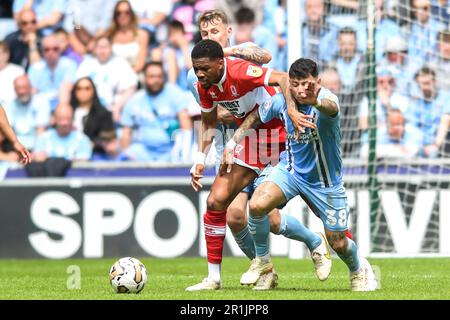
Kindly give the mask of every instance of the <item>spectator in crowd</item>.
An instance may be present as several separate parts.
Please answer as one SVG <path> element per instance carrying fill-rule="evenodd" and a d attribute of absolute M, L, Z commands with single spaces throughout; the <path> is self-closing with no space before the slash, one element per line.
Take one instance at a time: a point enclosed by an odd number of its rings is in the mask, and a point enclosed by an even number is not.
<path fill-rule="evenodd" d="M 131 7 L 136 14 L 139 27 L 149 32 L 150 36 L 150 43 L 152 48 L 158 45 L 167 38 L 166 22 L 170 17 L 172 9 L 172 1 L 146 0 L 129 0 Z"/>
<path fill-rule="evenodd" d="M 109 28 L 111 23 L 114 7 L 117 1 L 105 0 L 90 0 L 88 5 L 86 0 L 68 0 L 68 2 L 63 27 L 69 34 L 69 42 L 74 51 L 80 55 L 93 52 L 93 50 L 96 38 L 104 34 Z"/>
<path fill-rule="evenodd" d="M 170 20 L 176 20 L 182 23 L 184 27 L 186 33 L 186 37 L 189 42 L 193 41 L 194 35 L 198 31 L 197 21 L 197 17 L 202 13 L 206 11 L 215 9 L 216 5 L 215 4 L 216 0 L 173 0 L 173 6 L 172 11 L 170 15 Z"/>
<path fill-rule="evenodd" d="M 325 11 L 324 0 L 305 0 L 305 6 L 306 18 L 302 30 L 302 56 L 316 61 L 320 64 L 325 62 L 329 62 L 337 51 L 337 38 L 338 30 L 336 26 L 327 21 L 327 17 L 325 15 Z"/>
<path fill-rule="evenodd" d="M 413 12 L 413 20 L 411 24 L 410 29 L 406 29 L 404 33 L 408 35 L 408 49 L 409 55 L 417 58 L 422 63 L 429 61 L 433 54 L 437 49 L 437 36 L 439 32 L 444 29 L 444 25 L 433 17 L 431 15 L 431 4 L 430 0 L 412 0 Z"/>
<path fill-rule="evenodd" d="M 152 61 L 162 61 L 166 69 L 165 71 L 167 75 L 167 81 L 170 83 L 176 84 L 184 90 L 188 90 L 187 77 L 188 72 L 192 67 L 190 55 L 193 46 L 187 39 L 183 24 L 176 20 L 174 20 L 168 23 L 168 42 L 160 46 L 159 50 L 154 49 L 152 52 Z"/>
<path fill-rule="evenodd" d="M 400 26 L 389 17 L 389 12 L 387 6 L 388 1 L 384 0 L 375 0 L 376 11 L 375 12 L 375 21 L 376 27 L 374 31 L 375 33 L 375 53 L 376 61 L 379 62 L 383 60 L 383 54 L 384 54 L 388 39 L 396 37 L 402 37 L 402 32 Z M 358 22 L 357 31 L 357 37 L 358 49 L 362 52 L 366 52 L 367 46 L 367 19 L 363 18 Z M 365 12 L 363 15 L 365 16 Z"/>
<path fill-rule="evenodd" d="M 437 84 L 440 89 L 446 90 L 450 90 L 450 37 L 450 31 L 447 30 L 439 32 L 438 37 L 438 46 L 439 50 L 437 56 L 435 55 L 433 60 L 429 64 L 430 68 L 437 71 Z"/>
<path fill-rule="evenodd" d="M 0 103 L 4 103 L 14 99 L 16 96 L 13 83 L 14 79 L 25 73 L 25 70 L 20 66 L 9 62 L 10 54 L 10 50 L 8 45 L 5 41 L 0 41 Z"/>
<path fill-rule="evenodd" d="M 230 25 L 235 24 L 235 16 L 237 12 L 243 5 L 244 1 L 240 0 L 215 0 L 216 8 L 222 10 L 229 19 Z M 263 20 L 265 1 L 257 0 L 247 0 L 245 2 L 245 6 L 254 10 L 255 14 L 255 21 L 256 25 L 262 24 Z"/>
<path fill-rule="evenodd" d="M 273 30 L 269 30 L 262 25 L 256 25 L 255 20 L 255 14 L 253 10 L 247 7 L 241 7 L 235 14 L 236 27 L 232 39 L 231 38 L 232 45 L 236 45 L 248 42 L 253 42 L 258 46 L 267 50 L 275 56 L 278 51 L 277 40 Z M 267 65 L 267 67 L 274 67 L 277 59 L 272 59 Z"/>
<path fill-rule="evenodd" d="M 80 64 L 82 60 L 82 56 L 76 52 L 75 51 L 71 45 L 69 39 L 69 35 L 66 30 L 63 29 L 63 28 L 59 28 L 55 30 L 54 34 L 56 37 L 58 41 L 60 48 L 61 56 L 64 57 L 68 58 L 72 60 L 78 65 Z"/>
<path fill-rule="evenodd" d="M 42 31 L 45 36 L 53 32 L 56 28 L 60 27 L 62 23 L 62 19 L 65 11 L 65 7 L 66 1 L 62 0 L 57 1 L 53 0 L 15 0 L 13 6 L 14 16 L 17 21 L 21 10 L 31 10 L 36 13 L 37 21 L 37 28 Z"/>
<path fill-rule="evenodd" d="M 131 67 L 123 58 L 113 55 L 111 40 L 106 36 L 102 36 L 96 39 L 94 50 L 95 56 L 85 58 L 79 67 L 76 74 L 76 78 L 89 77 L 94 81 L 102 105 L 112 112 L 114 121 L 118 123 L 120 120 L 120 115 L 123 107 L 127 100 L 135 93 L 137 86 L 137 76 Z"/>
<path fill-rule="evenodd" d="M 332 15 L 335 14 L 341 15 L 346 14 L 356 14 L 359 8 L 359 1 L 355 0 L 330 0 L 329 3 L 328 14 Z"/>
<path fill-rule="evenodd" d="M 363 89 L 363 83 L 365 75 L 366 75 L 364 55 L 357 51 L 357 42 L 356 31 L 349 27 L 344 27 L 339 32 L 338 40 L 339 48 L 338 53 L 329 65 L 338 71 L 341 81 L 341 92 L 345 93 L 349 93 Z"/>
<path fill-rule="evenodd" d="M 53 111 L 58 103 L 68 103 L 75 76 L 77 66 L 75 62 L 65 57 L 61 57 L 61 55 L 59 43 L 55 35 L 48 35 L 42 41 L 43 60 L 36 62 L 31 65 L 28 73 L 33 87 L 35 91 L 46 95 L 50 102 Z"/>
<path fill-rule="evenodd" d="M 407 123 L 402 113 L 399 109 L 392 109 L 387 116 L 387 124 L 380 127 L 377 131 L 377 136 L 376 155 L 380 158 L 398 158 L 403 159 L 416 157 L 421 149 L 421 142 L 423 139 L 423 133 L 417 128 Z M 366 140 L 361 149 L 361 158 L 368 158 L 369 143 Z"/>
<path fill-rule="evenodd" d="M 5 38 L 5 42 L 8 43 L 11 52 L 10 57 L 10 62 L 21 66 L 27 70 L 30 65 L 40 60 L 41 58 L 39 53 L 40 49 L 40 44 L 42 37 L 42 33 L 37 28 L 36 14 L 31 10 L 23 10 L 17 14 L 17 22 L 20 29 L 10 34 Z"/>
<path fill-rule="evenodd" d="M 436 82 L 436 72 L 425 65 L 416 74 L 415 79 L 418 85 L 419 90 L 418 95 L 412 97 L 412 102 L 408 109 L 407 118 L 408 123 L 416 127 L 424 133 L 422 144 L 422 149 L 420 153 L 421 156 L 433 158 L 438 155 L 439 147 L 435 144 L 438 131 L 442 117 L 447 114 L 449 109 L 448 104 L 450 100 L 450 96 L 449 92 L 439 89 Z"/>
<path fill-rule="evenodd" d="M 147 49 L 149 42 L 149 36 L 147 32 L 138 28 L 137 18 L 129 2 L 125 0 L 120 0 L 116 5 L 114 9 L 112 25 L 109 31 L 109 36 L 112 40 L 112 47 L 113 53 L 117 56 L 123 57 L 130 65 L 136 73 L 140 73 L 145 65 L 147 56 Z"/>
<path fill-rule="evenodd" d="M 144 69 L 145 79 L 145 88 L 136 93 L 130 100 L 124 108 L 122 116 L 122 146 L 129 158 L 139 161 L 178 161 L 173 158 L 173 154 L 178 152 L 172 148 L 178 148 L 183 147 L 173 143 L 173 136 L 175 131 L 181 132 L 179 141 L 183 141 L 186 136 L 190 137 L 192 125 L 189 114 L 187 110 L 187 94 L 171 83 L 165 84 L 163 66 L 160 62 L 149 62 Z M 191 145 L 190 140 L 187 144 Z"/>
<path fill-rule="evenodd" d="M 390 111 L 394 109 L 399 109 L 404 115 L 408 109 L 409 102 L 407 97 L 402 95 L 395 90 L 395 80 L 391 72 L 387 69 L 378 66 L 377 71 L 377 84 L 376 105 L 377 127 L 380 127 L 387 124 L 387 116 Z M 368 135 L 367 131 L 369 127 L 368 123 L 369 113 L 368 97 L 364 97 L 360 103 L 359 118 L 360 123 L 359 127 L 362 132 L 362 143 L 366 143 L 368 140 Z"/>
<path fill-rule="evenodd" d="M 420 65 L 408 52 L 407 42 L 401 37 L 392 37 L 387 40 L 385 50 L 385 56 L 383 60 L 380 64 L 383 68 L 388 69 L 395 79 L 396 85 L 396 90 L 403 95 L 408 96 L 415 91 L 414 75 Z"/>
<path fill-rule="evenodd" d="M 19 139 L 28 150 L 33 150 L 36 140 L 46 129 L 50 125 L 51 110 L 49 101 L 42 94 L 32 94 L 32 89 L 30 81 L 25 74 L 18 77 L 14 80 L 14 87 L 17 97 L 5 105 L 5 111 L 12 127 Z"/>
<path fill-rule="evenodd" d="M 364 90 L 348 92 L 343 92 L 341 89 L 341 79 L 338 71 L 334 68 L 325 68 L 320 75 L 322 85 L 330 90 L 338 96 L 340 106 L 341 120 L 341 132 L 342 136 L 341 141 L 341 151 L 342 157 L 359 157 L 360 140 L 361 132 L 359 128 L 359 118 L 358 116 L 359 104 L 365 93 Z"/>
<path fill-rule="evenodd" d="M 99 140 L 102 151 L 98 151 L 93 153 L 92 160 L 95 161 L 123 161 L 130 160 L 123 151 L 121 147 L 120 140 L 118 139 L 116 130 L 111 130 L 107 131 L 101 131 L 99 135 Z"/>
<path fill-rule="evenodd" d="M 92 155 L 92 144 L 88 137 L 81 132 L 73 129 L 73 108 L 68 105 L 59 105 L 54 112 L 55 127 L 48 130 L 38 137 L 32 156 L 34 161 L 41 162 L 46 160 L 49 158 L 64 158 L 69 161 L 76 160 L 89 160 Z"/>
<path fill-rule="evenodd" d="M 89 77 L 84 77 L 77 80 L 71 94 L 70 104 L 74 110 L 74 128 L 78 131 L 83 132 L 92 142 L 96 151 L 101 149 L 101 145 L 99 139 L 100 132 L 115 130 L 111 112 L 105 109 L 101 104 L 93 81 Z"/>
<path fill-rule="evenodd" d="M 450 16 L 450 5 L 449 1 L 445 0 L 432 0 L 431 3 L 431 15 L 444 24 L 445 28 L 449 28 Z"/>

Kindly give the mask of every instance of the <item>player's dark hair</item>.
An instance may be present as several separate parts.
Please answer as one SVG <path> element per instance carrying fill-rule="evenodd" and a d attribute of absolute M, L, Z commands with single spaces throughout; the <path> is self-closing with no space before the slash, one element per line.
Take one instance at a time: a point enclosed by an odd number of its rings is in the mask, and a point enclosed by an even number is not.
<path fill-rule="evenodd" d="M 191 59 L 209 58 L 210 59 L 223 59 L 224 57 L 223 49 L 219 43 L 209 39 L 205 39 L 207 40 L 202 40 L 195 45 L 191 53 Z"/>
<path fill-rule="evenodd" d="M 249 24 L 254 22 L 255 20 L 255 14 L 253 10 L 247 7 L 242 7 L 236 12 L 235 17 L 237 24 L 241 25 L 242 24 Z"/>
<path fill-rule="evenodd" d="M 308 77 L 310 75 L 317 79 L 318 75 L 318 68 L 317 63 L 310 59 L 304 58 L 299 58 L 290 66 L 289 73 L 289 77 L 291 78 L 304 79 Z"/>

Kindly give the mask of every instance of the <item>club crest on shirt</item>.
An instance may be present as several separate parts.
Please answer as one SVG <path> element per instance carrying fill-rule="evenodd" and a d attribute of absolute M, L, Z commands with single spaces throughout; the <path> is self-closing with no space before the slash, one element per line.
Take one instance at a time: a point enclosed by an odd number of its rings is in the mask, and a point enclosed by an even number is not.
<path fill-rule="evenodd" d="M 246 74 L 249 76 L 256 77 L 260 77 L 262 75 L 263 71 L 260 67 L 255 66 L 251 65 L 249 65 Z"/>
<path fill-rule="evenodd" d="M 216 94 L 212 91 L 209 91 L 209 93 L 212 99 L 216 99 L 217 98 Z"/>

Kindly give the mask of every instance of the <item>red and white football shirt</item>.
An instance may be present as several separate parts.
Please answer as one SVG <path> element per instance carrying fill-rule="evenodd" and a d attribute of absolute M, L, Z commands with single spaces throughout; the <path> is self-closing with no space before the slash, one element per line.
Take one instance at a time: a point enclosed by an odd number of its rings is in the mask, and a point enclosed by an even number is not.
<path fill-rule="evenodd" d="M 224 63 L 225 71 L 223 76 L 219 83 L 213 85 L 207 89 L 203 88 L 200 83 L 197 84 L 201 107 L 203 112 L 213 112 L 219 104 L 230 112 L 235 118 L 239 126 L 253 110 L 261 105 L 277 92 L 275 87 L 268 86 L 268 83 L 272 69 L 264 68 L 244 60 L 239 59 L 225 58 Z M 249 167 L 256 170 L 264 168 L 271 161 L 278 160 L 278 153 L 284 150 L 284 144 L 286 136 L 282 121 L 275 119 L 260 126 L 256 131 L 256 135 L 246 137 L 236 149 L 235 157 L 241 161 L 236 161 L 240 165 L 242 161 Z"/>

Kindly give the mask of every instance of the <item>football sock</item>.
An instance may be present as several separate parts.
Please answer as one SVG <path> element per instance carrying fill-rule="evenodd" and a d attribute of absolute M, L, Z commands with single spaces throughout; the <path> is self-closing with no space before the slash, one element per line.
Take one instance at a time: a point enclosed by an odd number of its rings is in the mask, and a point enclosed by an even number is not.
<path fill-rule="evenodd" d="M 218 211 L 211 210 L 207 210 L 204 216 L 204 228 L 207 250 L 207 254 L 208 262 L 212 264 L 219 264 L 222 262 L 222 258 L 223 244 L 226 232 L 226 210 Z"/>
<path fill-rule="evenodd" d="M 270 225 L 269 220 L 267 214 L 261 217 L 253 216 L 250 213 L 249 218 L 249 228 L 254 240 L 256 252 L 256 256 L 261 257 L 269 254 L 269 241 Z"/>
<path fill-rule="evenodd" d="M 317 233 L 313 232 L 304 226 L 299 220 L 292 216 L 284 214 L 280 214 L 281 218 L 279 233 L 280 234 L 290 239 L 300 241 L 305 243 L 311 252 L 321 244 L 322 240 L 320 236 Z"/>
<path fill-rule="evenodd" d="M 347 238 L 348 243 L 347 247 L 347 251 L 343 253 L 337 253 L 338 255 L 348 267 L 350 271 L 351 272 L 355 272 L 359 270 L 361 265 L 359 254 L 357 246 L 353 240 Z"/>
<path fill-rule="evenodd" d="M 240 248 L 248 258 L 252 260 L 253 259 L 255 258 L 255 245 L 252 236 L 250 232 L 247 224 L 242 230 L 236 233 L 233 233 L 236 242 Z"/>
<path fill-rule="evenodd" d="M 221 280 L 221 264 L 216 264 L 208 262 L 208 278 L 216 282 L 220 282 Z"/>

